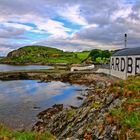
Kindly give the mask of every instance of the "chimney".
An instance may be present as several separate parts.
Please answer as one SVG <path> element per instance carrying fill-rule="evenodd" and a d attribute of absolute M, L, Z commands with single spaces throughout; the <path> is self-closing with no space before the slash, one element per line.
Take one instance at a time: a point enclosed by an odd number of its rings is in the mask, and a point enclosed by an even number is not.
<path fill-rule="evenodd" d="M 124 43 L 125 46 L 123 47 L 127 48 L 127 35 L 126 32 L 124 36 L 125 36 L 124 42 L 125 44 Z"/>

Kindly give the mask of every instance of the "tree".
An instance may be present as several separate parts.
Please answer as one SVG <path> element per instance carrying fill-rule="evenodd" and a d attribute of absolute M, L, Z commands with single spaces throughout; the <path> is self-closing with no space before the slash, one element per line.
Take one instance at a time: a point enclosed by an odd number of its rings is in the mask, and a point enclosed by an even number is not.
<path fill-rule="evenodd" d="M 89 58 L 90 56 L 92 61 L 96 61 L 96 58 L 101 57 L 101 55 L 100 50 L 96 49 L 95 49 L 91 51 L 89 55 Z"/>
<path fill-rule="evenodd" d="M 103 50 L 102 53 L 101 57 L 102 61 L 104 57 L 105 59 L 110 57 L 111 56 L 111 52 L 107 50 Z"/>

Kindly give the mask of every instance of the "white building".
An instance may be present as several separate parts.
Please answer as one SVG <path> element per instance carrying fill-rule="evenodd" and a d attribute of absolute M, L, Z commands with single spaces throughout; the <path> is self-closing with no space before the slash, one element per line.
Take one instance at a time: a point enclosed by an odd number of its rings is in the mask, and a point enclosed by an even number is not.
<path fill-rule="evenodd" d="M 128 79 L 126 78 L 130 75 L 134 75 L 140 73 L 140 47 L 138 48 L 128 48 L 120 50 L 116 52 L 111 56 L 110 65 L 110 74 L 119 78 L 124 79 Z"/>

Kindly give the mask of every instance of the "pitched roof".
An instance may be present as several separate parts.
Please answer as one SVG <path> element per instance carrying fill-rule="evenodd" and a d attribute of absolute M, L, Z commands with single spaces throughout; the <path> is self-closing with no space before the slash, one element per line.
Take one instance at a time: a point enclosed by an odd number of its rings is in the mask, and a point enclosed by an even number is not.
<path fill-rule="evenodd" d="M 140 47 L 136 47 L 138 48 L 128 48 L 116 51 L 116 52 L 111 55 L 113 56 L 129 56 L 136 55 L 140 55 Z"/>

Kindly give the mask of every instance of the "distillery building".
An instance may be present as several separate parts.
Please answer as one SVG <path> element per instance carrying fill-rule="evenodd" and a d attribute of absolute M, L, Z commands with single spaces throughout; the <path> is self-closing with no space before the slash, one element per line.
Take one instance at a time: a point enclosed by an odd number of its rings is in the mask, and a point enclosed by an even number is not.
<path fill-rule="evenodd" d="M 110 64 L 110 74 L 119 78 L 124 79 L 128 79 L 126 78 L 130 75 L 135 75 L 139 73 L 140 73 L 140 47 L 136 47 L 138 48 L 128 48 L 116 51 L 111 57 Z"/>

